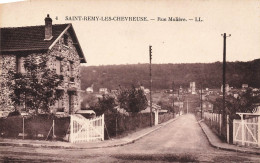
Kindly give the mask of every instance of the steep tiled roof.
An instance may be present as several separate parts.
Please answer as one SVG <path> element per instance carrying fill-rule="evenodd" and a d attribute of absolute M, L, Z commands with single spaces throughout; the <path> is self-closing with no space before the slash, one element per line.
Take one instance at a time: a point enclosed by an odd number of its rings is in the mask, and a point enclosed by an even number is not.
<path fill-rule="evenodd" d="M 52 31 L 53 37 L 52 39 L 48 41 L 44 41 L 45 35 L 45 26 L 30 26 L 26 27 L 8 28 L 2 28 L 0 29 L 0 33 L 1 41 L 0 39 L 1 44 L 0 48 L 2 52 L 13 51 L 17 51 L 38 50 L 47 50 L 57 38 L 65 29 L 68 25 L 69 24 L 61 24 L 59 25 L 53 25 L 52 27 Z"/>
<path fill-rule="evenodd" d="M 85 57 L 79 44 L 75 33 L 73 27 L 69 24 L 55 24 L 57 25 L 52 25 L 52 32 L 53 38 L 50 40 L 44 40 L 45 36 L 45 26 L 29 26 L 25 27 L 5 28 L 0 28 L 0 52 L 2 53 L 9 52 L 30 51 L 44 50 L 48 50 L 55 41 L 62 33 L 62 32 L 69 27 L 73 35 L 72 37 L 74 38 L 77 43 L 77 49 L 81 58 L 82 58 L 81 63 L 86 63 Z"/>

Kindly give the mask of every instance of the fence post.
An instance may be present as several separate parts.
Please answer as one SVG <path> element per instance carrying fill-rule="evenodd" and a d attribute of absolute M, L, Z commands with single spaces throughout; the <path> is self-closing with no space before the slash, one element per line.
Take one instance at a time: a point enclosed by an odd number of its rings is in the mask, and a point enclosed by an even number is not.
<path fill-rule="evenodd" d="M 219 118 L 219 130 L 221 136 L 222 127 L 221 129 L 222 123 L 222 114 L 218 114 Z"/>
<path fill-rule="evenodd" d="M 24 133 L 25 135 L 24 128 L 25 128 L 24 123 L 24 116 L 23 119 L 23 140 L 24 138 Z"/>
<path fill-rule="evenodd" d="M 227 143 L 229 143 L 229 115 L 227 115 Z"/>
<path fill-rule="evenodd" d="M 154 113 L 155 115 L 155 120 L 154 125 L 158 125 L 158 110 L 156 108 Z"/>
<path fill-rule="evenodd" d="M 53 139 L 55 135 L 55 130 L 54 126 L 55 124 L 53 119 Z"/>
<path fill-rule="evenodd" d="M 244 136 L 245 138 L 244 124 L 244 122 L 243 115 L 241 115 L 241 124 L 242 138 L 242 143 L 243 147 L 245 144 L 244 140 L 245 140 Z"/>
<path fill-rule="evenodd" d="M 213 113 L 211 113 L 210 116 L 211 123 L 209 124 L 212 126 L 213 117 Z"/>
<path fill-rule="evenodd" d="M 71 116 L 70 121 L 70 142 L 74 143 L 72 142 L 74 141 L 73 134 L 74 129 L 73 126 L 73 117 L 71 114 L 70 118 Z"/>
<path fill-rule="evenodd" d="M 104 125 L 105 121 L 104 123 L 104 113 L 102 116 L 102 139 L 104 142 L 104 129 L 105 131 Z"/>
<path fill-rule="evenodd" d="M 260 147 L 260 116 L 257 117 L 258 123 L 258 147 Z"/>
<path fill-rule="evenodd" d="M 90 120 L 87 120 L 87 130 L 85 131 L 88 131 L 84 133 L 86 133 L 87 142 L 89 142 L 90 132 L 92 132 L 92 130 L 90 130 Z"/>
<path fill-rule="evenodd" d="M 236 128 L 235 124 L 235 120 L 233 120 L 232 124 L 233 122 L 233 143 L 234 145 L 236 141 L 235 132 L 236 132 L 235 129 L 236 129 L 235 126 Z"/>

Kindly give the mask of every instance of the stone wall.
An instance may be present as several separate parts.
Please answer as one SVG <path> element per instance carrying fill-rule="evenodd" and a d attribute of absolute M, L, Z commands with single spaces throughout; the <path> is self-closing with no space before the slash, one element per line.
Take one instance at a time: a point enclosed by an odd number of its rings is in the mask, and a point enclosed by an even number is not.
<path fill-rule="evenodd" d="M 4 55 L 0 54 L 0 65 L 1 69 L 0 76 L 0 110 L 5 110 L 10 111 L 14 109 L 13 104 L 13 103 L 9 97 L 9 96 L 13 91 L 9 89 L 9 86 L 7 85 L 11 84 L 8 82 L 11 82 L 8 75 L 8 71 L 11 70 L 16 70 L 16 56 L 13 54 L 8 55 Z"/>
<path fill-rule="evenodd" d="M 78 110 L 80 109 L 80 94 L 79 92 L 81 83 L 80 80 L 80 58 L 71 38 L 70 34 L 67 32 L 64 34 L 68 36 L 67 42 L 66 46 L 64 42 L 64 37 L 61 37 L 50 51 L 49 54 L 50 59 L 49 66 L 52 68 L 56 67 L 55 66 L 55 62 L 58 58 L 60 60 L 61 68 L 61 75 L 63 75 L 64 79 L 63 85 L 62 86 L 64 89 L 64 95 L 62 101 L 62 105 L 65 109 L 65 113 L 73 113 Z M 74 82 L 70 82 L 72 76 L 74 78 Z M 71 94 L 71 100 L 69 100 L 69 94 Z M 69 106 L 69 101 L 71 101 L 71 106 Z M 71 67 L 72 74 L 71 76 L 70 68 Z M 76 92 L 74 88 L 76 88 Z M 71 110 L 68 109 L 71 108 Z"/>

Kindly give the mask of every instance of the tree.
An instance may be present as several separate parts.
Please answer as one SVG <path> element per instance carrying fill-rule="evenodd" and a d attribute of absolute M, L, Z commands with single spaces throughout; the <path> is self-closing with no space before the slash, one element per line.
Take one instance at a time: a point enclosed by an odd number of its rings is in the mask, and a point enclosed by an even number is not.
<path fill-rule="evenodd" d="M 82 99 L 81 105 L 81 109 L 85 110 L 95 108 L 96 104 L 98 103 L 98 99 L 95 95 L 91 94 L 84 94 L 81 96 L 83 100 Z"/>
<path fill-rule="evenodd" d="M 126 110 L 128 112 L 137 113 L 141 111 L 142 110 L 146 109 L 148 105 L 148 102 L 143 90 L 139 88 L 140 89 L 138 89 L 133 86 L 131 87 L 133 88 L 129 89 L 121 90 L 117 97 L 119 104 L 120 108 L 122 108 Z"/>
<path fill-rule="evenodd" d="M 172 105 L 169 101 L 160 101 L 159 100 L 158 105 L 160 105 L 162 109 L 167 110 L 168 110 L 168 112 L 176 113 L 175 112 L 175 111 Z M 177 110 L 176 107 L 177 107 L 179 106 L 175 106 L 175 108 L 177 111 L 178 109 Z"/>
<path fill-rule="evenodd" d="M 101 115 L 105 113 L 114 113 L 117 111 L 113 108 L 116 106 L 114 97 L 112 97 L 108 95 L 103 95 L 101 99 L 100 97 L 98 100 L 98 103 L 95 105 L 94 110 L 95 111 L 97 115 Z"/>
<path fill-rule="evenodd" d="M 63 92 L 55 89 L 63 83 L 63 76 L 56 73 L 56 71 L 50 69 L 47 64 L 48 60 L 48 56 L 44 54 L 40 56 L 28 55 L 24 61 L 24 66 L 27 73 L 18 73 L 20 72 L 9 71 L 10 79 L 15 82 L 10 83 L 10 87 L 13 92 L 10 96 L 16 107 L 23 105 L 27 112 L 30 109 L 35 111 L 36 114 L 38 114 L 38 109 L 42 109 L 46 113 L 50 113 L 50 105 L 54 105 L 55 101 L 62 97 Z"/>
<path fill-rule="evenodd" d="M 254 104 L 259 103 L 260 103 L 260 100 L 259 95 L 253 95 L 256 94 L 260 94 L 257 92 L 253 92 L 252 89 L 247 89 L 246 92 L 242 93 L 238 98 L 236 98 L 232 96 L 227 96 L 225 103 L 226 103 L 226 111 L 229 116 L 236 117 L 236 112 L 252 113 L 254 108 L 255 108 Z M 220 113 L 222 112 L 223 102 L 222 103 L 223 99 L 222 98 L 218 98 L 213 102 L 212 102 L 214 106 L 214 112 L 216 113 Z"/>
<path fill-rule="evenodd" d="M 237 114 L 235 113 L 237 112 L 252 113 L 255 108 L 255 104 L 260 103 L 260 99 L 259 95 L 254 96 L 253 93 L 252 89 L 247 89 L 245 93 L 241 94 L 242 95 L 237 98 L 231 97 L 229 96 L 226 103 L 227 103 L 228 111 L 230 114 L 231 115 Z M 258 92 L 257 94 L 259 94 Z"/>

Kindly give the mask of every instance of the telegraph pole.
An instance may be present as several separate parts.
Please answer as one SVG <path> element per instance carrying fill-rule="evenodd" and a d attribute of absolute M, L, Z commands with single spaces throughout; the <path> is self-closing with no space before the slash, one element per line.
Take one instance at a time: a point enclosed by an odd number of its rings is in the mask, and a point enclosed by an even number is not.
<path fill-rule="evenodd" d="M 150 66 L 150 125 L 152 128 L 152 47 L 150 44 L 149 49 Z"/>
<path fill-rule="evenodd" d="M 173 80 L 172 85 L 173 97 L 173 109 L 175 113 L 174 104 L 174 82 Z"/>
<path fill-rule="evenodd" d="M 187 97 L 187 115 L 188 113 L 188 102 L 189 102 Z"/>
<path fill-rule="evenodd" d="M 178 102 L 179 110 L 179 116 L 180 114 L 181 109 L 180 106 L 180 101 L 179 92 L 179 88 L 178 90 L 178 100 L 177 98 Z"/>
<path fill-rule="evenodd" d="M 202 104 L 203 106 L 202 97 L 202 82 L 201 85 L 201 89 L 200 93 L 201 91 L 200 98 L 201 102 L 200 100 L 201 104 L 201 120 L 203 118 L 203 114 L 202 111 L 203 113 L 202 108 L 203 110 Z"/>
<path fill-rule="evenodd" d="M 227 36 L 225 32 L 224 34 L 220 34 L 223 36 L 223 88 L 222 86 L 223 90 L 223 103 L 222 116 L 223 124 L 222 122 L 223 127 L 225 126 L 226 122 L 226 118 L 225 103 L 225 94 L 226 78 L 226 74 L 225 76 L 226 72 L 226 37 L 229 37 L 232 35 L 230 34 Z"/>

